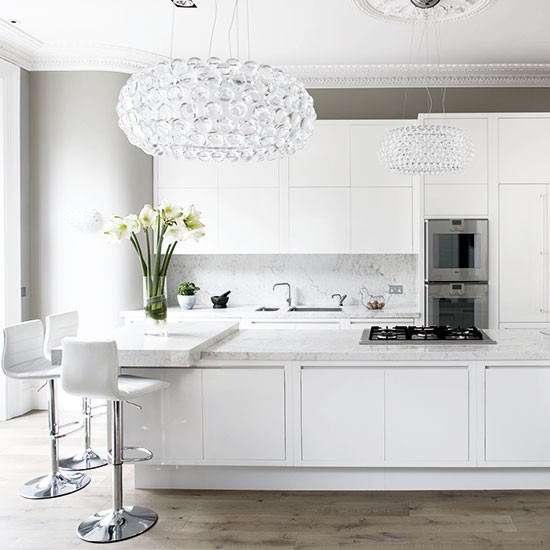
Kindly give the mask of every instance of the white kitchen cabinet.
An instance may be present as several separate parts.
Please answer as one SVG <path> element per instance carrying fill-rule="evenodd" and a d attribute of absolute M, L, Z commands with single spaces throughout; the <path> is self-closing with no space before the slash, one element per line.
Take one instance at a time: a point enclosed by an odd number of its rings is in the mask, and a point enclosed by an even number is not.
<path fill-rule="evenodd" d="M 426 125 L 439 125 L 456 127 L 462 129 L 471 140 L 473 142 L 475 153 L 470 165 L 457 172 L 448 174 L 430 175 L 425 177 L 425 182 L 427 186 L 434 184 L 447 184 L 454 185 L 465 184 L 469 185 L 478 184 L 488 185 L 488 120 L 487 115 L 470 116 L 440 115 L 436 117 L 428 115 L 424 119 Z"/>
<path fill-rule="evenodd" d="M 548 267 L 547 263 L 548 245 L 548 185 L 522 185 L 503 185 L 499 187 L 500 207 L 499 232 L 499 322 L 504 323 L 543 322 L 548 321 Z"/>
<path fill-rule="evenodd" d="M 229 463 L 243 461 L 285 461 L 285 381 L 283 368 L 252 367 L 250 368 L 212 368 L 203 370 L 203 403 L 204 459 L 208 461 Z"/>
<path fill-rule="evenodd" d="M 518 366 L 516 367 L 489 367 L 485 369 L 485 458 L 487 462 L 529 462 L 550 463 L 550 367 L 534 367 Z"/>
<path fill-rule="evenodd" d="M 411 253 L 413 249 L 413 191 L 411 187 L 363 187 L 365 188 L 351 188 L 351 252 L 356 253 Z"/>
<path fill-rule="evenodd" d="M 202 221 L 205 225 L 205 236 L 196 242 L 192 239 L 179 243 L 176 248 L 175 254 L 200 254 L 215 253 L 219 251 L 219 202 L 217 189 L 199 188 L 158 188 L 158 201 L 165 199 L 172 201 L 185 207 L 189 205 L 194 204 L 201 213 L 201 217 Z"/>
<path fill-rule="evenodd" d="M 231 162 L 225 162 L 218 164 L 218 180 L 220 188 L 236 188 L 243 187 L 247 188 L 270 187 L 279 188 L 279 178 L 280 164 L 286 165 L 286 161 L 275 161 L 253 161 L 245 162 L 241 161 Z"/>
<path fill-rule="evenodd" d="M 350 187 L 350 149 L 349 122 L 328 122 L 318 121 L 314 132 L 304 148 L 292 155 L 289 160 L 289 187 Z"/>
<path fill-rule="evenodd" d="M 463 367 L 411 367 L 386 369 L 385 380 L 385 400 L 386 458 L 389 464 L 404 464 L 459 462 L 469 462 L 469 380 L 468 367 Z"/>
<path fill-rule="evenodd" d="M 482 185 L 458 184 L 431 184 L 424 187 L 424 213 L 426 217 L 441 217 L 441 216 L 462 218 L 467 217 L 488 217 L 488 187 L 486 184 Z"/>
<path fill-rule="evenodd" d="M 219 189 L 219 249 L 226 253 L 278 253 L 280 248 L 279 241 L 279 188 L 229 188 Z"/>
<path fill-rule="evenodd" d="M 153 453 L 152 464 L 170 464 L 201 463 L 203 456 L 202 424 L 202 374 L 200 369 L 189 368 L 183 369 L 137 368 L 139 369 L 124 369 L 124 374 L 160 379 L 169 382 L 170 386 L 159 392 L 155 392 L 133 400 L 143 408 L 141 410 L 129 405 L 124 405 L 124 445 L 149 448 Z"/>
<path fill-rule="evenodd" d="M 412 177 L 391 173 L 380 161 L 377 154 L 380 144 L 390 130 L 402 126 L 418 124 L 416 120 L 406 120 L 402 121 L 371 121 L 360 124 L 352 123 L 350 128 L 351 172 L 351 187 L 362 187 L 366 186 L 373 187 L 392 186 L 403 187 L 412 185 Z"/>
<path fill-rule="evenodd" d="M 294 253 L 350 253 L 350 190 L 341 188 L 292 188 L 290 192 L 289 219 L 289 252 Z"/>
<path fill-rule="evenodd" d="M 499 141 L 498 158 L 499 182 L 504 184 L 509 183 L 525 184 L 532 183 L 550 183 L 550 156 L 548 152 L 550 148 L 550 117 L 500 117 L 498 123 L 498 137 Z"/>
<path fill-rule="evenodd" d="M 156 160 L 157 178 L 160 187 L 180 189 L 179 188 L 218 188 L 218 165 L 213 162 L 205 162 L 198 160 L 189 161 L 184 159 L 176 160 L 166 157 L 162 157 Z"/>
<path fill-rule="evenodd" d="M 316 367 L 304 367 L 301 371 L 301 424 L 302 442 L 301 457 L 303 463 L 326 463 L 339 466 L 384 464 L 384 370 L 379 368 L 345 367 L 330 368 Z"/>

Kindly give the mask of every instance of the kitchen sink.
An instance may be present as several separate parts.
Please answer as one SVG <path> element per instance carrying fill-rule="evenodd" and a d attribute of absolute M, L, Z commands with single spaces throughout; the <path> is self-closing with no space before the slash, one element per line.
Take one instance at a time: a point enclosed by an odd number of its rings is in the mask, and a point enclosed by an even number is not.
<path fill-rule="evenodd" d="M 254 311 L 263 312 L 272 312 L 280 310 L 278 309 L 280 308 L 272 307 L 267 307 L 263 306 L 258 308 Z"/>
<path fill-rule="evenodd" d="M 342 307 L 304 307 L 294 306 L 288 309 L 289 312 L 338 312 L 342 311 Z"/>

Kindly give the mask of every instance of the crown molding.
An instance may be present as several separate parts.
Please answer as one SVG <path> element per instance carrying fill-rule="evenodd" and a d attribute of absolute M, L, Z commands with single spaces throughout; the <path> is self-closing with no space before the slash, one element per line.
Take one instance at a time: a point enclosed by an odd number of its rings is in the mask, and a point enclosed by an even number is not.
<path fill-rule="evenodd" d="M 435 87 L 550 87 L 550 64 L 451 64 L 437 65 L 416 64 L 412 65 L 394 64 L 356 65 L 287 65 L 282 68 L 302 81 L 309 88 L 412 88 L 429 86 Z M 120 72 L 130 74 L 166 59 L 166 56 L 140 50 L 100 44 L 45 44 L 0 19 L 0 57 L 28 71 L 66 71 L 87 70 Z"/>
<path fill-rule="evenodd" d="M 307 65 L 282 67 L 289 73 L 298 78 L 309 88 L 390 88 L 445 87 L 543 87 L 550 86 L 550 64 L 451 64 L 437 65 L 415 64 L 411 65 L 397 64 L 387 64 L 383 65 Z"/>

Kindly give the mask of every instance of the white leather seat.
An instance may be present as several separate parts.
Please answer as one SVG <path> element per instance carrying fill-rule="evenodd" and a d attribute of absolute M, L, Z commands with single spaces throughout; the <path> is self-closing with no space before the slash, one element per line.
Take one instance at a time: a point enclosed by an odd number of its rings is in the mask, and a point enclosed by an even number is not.
<path fill-rule="evenodd" d="M 120 374 L 116 342 L 109 340 L 90 341 L 72 337 L 62 339 L 62 386 L 66 392 L 76 395 L 92 397 L 108 400 L 111 411 L 111 450 L 110 461 L 113 466 L 113 489 L 112 508 L 99 511 L 81 522 L 77 529 L 77 533 L 84 541 L 101 543 L 116 542 L 131 538 L 148 530 L 155 524 L 158 518 L 157 514 L 148 508 L 133 506 L 123 507 L 122 469 L 123 459 L 122 435 L 123 413 L 122 402 L 165 388 L 170 384 L 161 380 Z M 146 459 L 152 458 L 152 453 L 148 452 Z"/>
<path fill-rule="evenodd" d="M 90 481 L 89 477 L 81 473 L 62 475 L 59 471 L 57 444 L 59 436 L 57 415 L 55 379 L 59 378 L 61 369 L 53 366 L 43 355 L 44 332 L 42 323 L 39 319 L 8 326 L 3 329 L 3 338 L 2 368 L 7 377 L 23 380 L 46 380 L 48 388 L 48 409 L 50 444 L 50 456 L 51 470 L 49 474 L 34 479 L 24 484 L 19 491 L 20 495 L 26 498 L 37 499 L 52 498 L 72 493 L 85 487 Z"/>
<path fill-rule="evenodd" d="M 89 470 L 101 467 L 107 465 L 107 460 L 102 457 L 91 448 L 92 406 L 91 400 L 87 397 L 82 397 L 82 404 L 83 430 L 84 434 L 83 449 L 72 456 L 60 459 L 59 464 L 62 469 L 79 471 L 82 470 Z M 61 313 L 53 314 L 46 317 L 45 321 L 44 356 L 51 362 L 51 352 L 53 348 L 61 347 L 62 339 L 66 337 L 76 337 L 78 332 L 79 318 L 77 311 L 69 311 Z M 59 373 L 62 367 L 58 367 Z"/>

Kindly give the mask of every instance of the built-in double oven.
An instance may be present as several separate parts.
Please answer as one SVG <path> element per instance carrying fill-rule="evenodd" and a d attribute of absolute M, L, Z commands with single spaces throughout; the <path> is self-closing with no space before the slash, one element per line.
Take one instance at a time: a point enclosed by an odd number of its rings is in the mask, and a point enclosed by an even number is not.
<path fill-rule="evenodd" d="M 430 219 L 425 221 L 425 300 L 427 325 L 447 325 L 455 327 L 471 327 L 488 328 L 488 221 L 484 219 Z"/>

